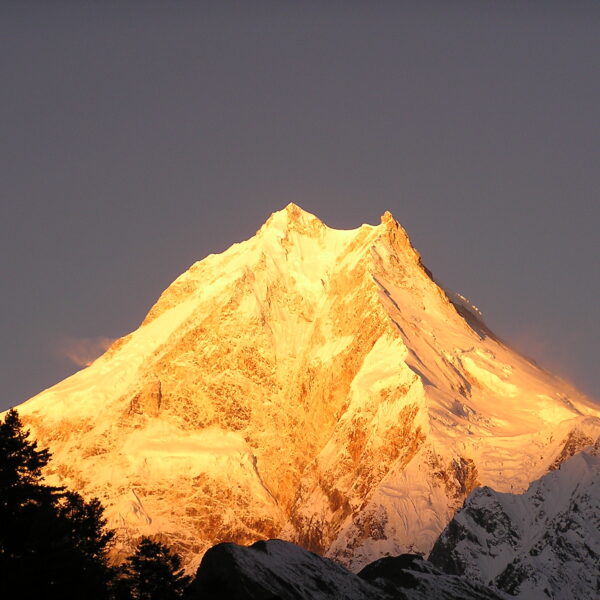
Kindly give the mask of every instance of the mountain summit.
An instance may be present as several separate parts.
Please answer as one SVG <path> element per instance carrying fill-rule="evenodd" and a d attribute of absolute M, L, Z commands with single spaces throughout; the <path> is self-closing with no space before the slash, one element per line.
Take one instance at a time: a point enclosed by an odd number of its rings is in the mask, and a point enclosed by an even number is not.
<path fill-rule="evenodd" d="M 378 226 L 365 225 L 350 231 L 333 230 L 293 203 L 271 216 L 254 237 L 195 263 L 165 290 L 137 330 L 119 340 L 93 364 L 21 405 L 19 411 L 41 443 L 53 451 L 53 479 L 104 501 L 110 521 L 125 545 L 140 535 L 159 534 L 184 554 L 190 567 L 209 546 L 222 541 L 247 543 L 278 536 L 333 558 L 355 569 L 380 556 L 410 551 L 426 553 L 472 489 L 483 484 L 501 492 L 518 492 L 600 435 L 600 410 L 573 388 L 528 361 L 498 340 L 483 323 L 479 311 L 461 296 L 443 289 L 435 282 L 401 226 L 386 212 Z"/>

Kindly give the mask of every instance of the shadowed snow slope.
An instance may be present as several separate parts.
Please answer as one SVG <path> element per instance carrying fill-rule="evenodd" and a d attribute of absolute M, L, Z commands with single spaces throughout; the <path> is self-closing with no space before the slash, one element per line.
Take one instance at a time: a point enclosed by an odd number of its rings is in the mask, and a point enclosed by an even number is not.
<path fill-rule="evenodd" d="M 93 364 L 21 405 L 18 409 L 41 443 L 49 446 L 54 456 L 52 478 L 102 500 L 124 546 L 141 534 L 159 534 L 184 554 L 191 569 L 205 550 L 219 541 L 252 542 L 260 538 L 283 537 L 357 569 L 377 557 L 409 551 L 428 552 L 463 500 L 479 484 L 506 492 L 517 492 L 600 435 L 600 411 L 573 388 L 531 363 L 498 341 L 481 321 L 481 314 L 462 297 L 443 290 L 434 281 L 400 225 L 386 212 L 378 226 L 364 225 L 352 231 L 335 231 L 293 204 L 272 215 L 253 238 L 194 264 L 167 288 L 136 331 L 119 340 Z"/>
<path fill-rule="evenodd" d="M 229 543 L 220 544 L 210 549 L 204 556 L 190 590 L 190 598 L 218 600 L 326 600 L 445 600 L 504 600 L 506 596 L 478 583 L 467 582 L 466 578 L 444 574 L 418 556 L 406 555 L 395 557 L 386 557 L 366 566 L 359 574 L 355 575 L 336 563 L 305 550 L 293 544 L 279 540 L 259 541 L 248 548 Z"/>
<path fill-rule="evenodd" d="M 600 590 L 600 438 L 595 445 L 564 462 L 558 470 L 554 470 L 533 483 L 523 495 L 498 493 L 488 488 L 480 488 L 474 491 L 444 531 L 435 545 L 430 558 L 436 565 L 451 573 L 467 576 L 469 580 L 492 584 L 498 588 L 524 600 L 546 600 L 550 598 L 558 600 L 592 600 L 598 598 Z"/>

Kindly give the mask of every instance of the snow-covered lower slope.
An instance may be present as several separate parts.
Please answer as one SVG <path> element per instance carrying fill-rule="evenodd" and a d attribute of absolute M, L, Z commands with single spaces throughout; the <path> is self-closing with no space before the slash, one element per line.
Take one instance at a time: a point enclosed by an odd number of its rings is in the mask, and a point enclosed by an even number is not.
<path fill-rule="evenodd" d="M 505 594 L 468 578 L 445 573 L 426 561 L 420 555 L 404 554 L 396 557 L 384 557 L 369 564 L 358 573 L 359 577 L 384 590 L 395 598 L 411 600 L 508 600 Z"/>
<path fill-rule="evenodd" d="M 524 494 L 509 494 L 496 492 L 487 487 L 476 489 L 466 501 L 437 541 L 430 556 L 431 561 L 448 572 L 466 576 L 471 580 L 488 584 L 524 600 L 570 599 L 591 600 L 600 597 L 600 439 L 593 447 L 576 455 L 532 484 Z"/>
<path fill-rule="evenodd" d="M 264 600 L 276 598 L 282 600 L 428 600 L 506 600 L 504 594 L 457 576 L 444 574 L 429 563 L 414 555 L 384 558 L 366 566 L 358 575 L 354 574 L 332 561 L 305 550 L 293 544 L 279 540 L 258 541 L 248 548 L 229 543 L 220 544 L 210 549 L 204 556 L 190 590 L 190 598 L 221 600 Z"/>
<path fill-rule="evenodd" d="M 247 542 L 281 536 L 357 569 L 380 556 L 416 551 L 426 553 L 474 486 L 486 485 L 503 492 L 517 492 L 600 435 L 600 411 L 573 388 L 512 351 L 489 331 L 477 310 L 463 298 L 438 287 L 398 223 L 386 212 L 378 226 L 364 225 L 348 232 L 331 229 L 293 204 L 272 215 L 254 237 L 196 263 L 166 289 L 138 329 L 117 342 L 93 364 L 21 405 L 18 409 L 41 443 L 49 446 L 54 456 L 51 477 L 88 495 L 100 496 L 124 546 L 143 534 L 159 534 L 185 556 L 191 569 L 207 548 L 221 541 Z"/>

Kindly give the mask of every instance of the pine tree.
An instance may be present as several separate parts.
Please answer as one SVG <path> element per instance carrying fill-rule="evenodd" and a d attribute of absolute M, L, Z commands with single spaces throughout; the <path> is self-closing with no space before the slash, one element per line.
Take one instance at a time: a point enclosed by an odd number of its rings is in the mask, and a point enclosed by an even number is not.
<path fill-rule="evenodd" d="M 29 572 L 40 556 L 44 554 L 45 532 L 50 528 L 52 508 L 61 490 L 42 484 L 42 470 L 48 463 L 51 454 L 46 450 L 38 450 L 36 442 L 28 440 L 29 432 L 24 429 L 17 413 L 11 409 L 0 424 L 0 572 L 2 576 L 0 583 L 3 587 Z"/>
<path fill-rule="evenodd" d="M 43 478 L 42 470 L 48 463 L 51 455 L 47 449 L 38 450 L 37 442 L 28 440 L 29 431 L 24 429 L 18 414 L 14 409 L 10 409 L 6 414 L 4 421 L 0 423 L 0 510 L 5 511 L 12 510 L 17 511 L 29 504 L 47 500 L 58 490 L 42 483 Z M 9 514 L 5 512 L 3 516 Z"/>
<path fill-rule="evenodd" d="M 181 559 L 165 545 L 154 541 L 147 537 L 143 537 L 140 541 L 134 554 L 128 557 L 122 568 L 122 578 L 118 585 L 119 591 L 116 596 L 120 599 L 143 600 L 177 600 L 182 598 L 190 582 L 190 578 L 184 575 L 181 565 Z"/>
<path fill-rule="evenodd" d="M 16 411 L 10 410 L 0 424 L 0 598 L 18 597 L 22 599 L 74 599 L 105 600 L 114 572 L 108 565 L 106 554 L 114 533 L 105 529 L 102 507 L 98 500 L 85 501 L 79 494 L 43 484 L 43 470 L 51 459 L 48 449 L 38 449 L 36 442 L 29 440 L 29 431 L 25 429 Z"/>

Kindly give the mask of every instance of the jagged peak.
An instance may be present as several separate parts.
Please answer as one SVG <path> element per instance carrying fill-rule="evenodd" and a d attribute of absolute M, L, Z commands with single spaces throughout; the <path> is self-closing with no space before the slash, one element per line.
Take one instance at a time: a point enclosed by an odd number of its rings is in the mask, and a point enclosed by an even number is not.
<path fill-rule="evenodd" d="M 282 209 L 271 214 L 271 215 L 258 232 L 270 229 L 276 229 L 285 232 L 292 230 L 303 232 L 313 232 L 325 228 L 325 224 L 315 215 L 306 211 L 296 204 L 291 201 Z"/>
<path fill-rule="evenodd" d="M 406 231 L 401 225 L 394 217 L 390 211 L 386 210 L 383 214 L 380 219 L 380 228 L 387 232 L 392 232 L 395 234 L 399 234 L 401 238 L 405 239 L 406 243 L 412 247 L 412 244 L 410 243 L 410 239 Z"/>
<path fill-rule="evenodd" d="M 290 202 L 283 208 L 271 214 L 270 216 L 260 229 L 259 232 L 269 229 L 277 229 L 283 232 L 290 230 L 307 233 L 318 231 L 324 229 L 331 229 L 318 217 L 314 214 L 307 211 L 295 203 Z M 384 234 L 398 236 L 404 241 L 404 245 L 412 246 L 408 235 L 406 231 L 394 217 L 390 211 L 386 210 L 380 218 L 380 225 L 376 226 L 364 224 L 357 229 L 367 228 L 379 230 Z M 347 231 L 357 231 L 355 227 Z M 334 230 L 335 231 L 345 231 L 347 230 Z"/>
<path fill-rule="evenodd" d="M 407 232 L 394 217 L 391 212 L 386 210 L 381 217 L 380 224 L 376 229 L 381 231 L 381 236 L 389 242 L 392 246 L 406 254 L 412 256 L 421 267 L 425 268 L 421 261 L 421 256 L 414 247 Z M 431 276 L 428 270 L 425 271 Z"/>
<path fill-rule="evenodd" d="M 300 225 L 306 225 L 314 227 L 316 225 L 330 229 L 318 216 L 304 209 L 295 203 L 290 201 L 284 208 L 272 213 L 260 229 L 261 230 L 274 227 L 279 228 L 287 228 Z M 379 228 L 386 230 L 400 231 L 408 240 L 408 235 L 404 229 L 388 209 L 382 215 L 380 219 L 380 225 L 376 226 L 364 224 L 360 227 Z M 349 230 L 354 230 L 357 228 L 353 228 Z"/>
<path fill-rule="evenodd" d="M 398 226 L 398 222 L 395 219 L 390 211 L 386 210 L 381 217 L 381 224 L 385 226 L 394 225 Z"/>
<path fill-rule="evenodd" d="M 288 216 L 289 219 L 294 221 L 301 220 L 304 218 L 315 219 L 319 220 L 316 216 L 303 209 L 298 205 L 290 201 L 280 212 L 285 212 Z"/>

